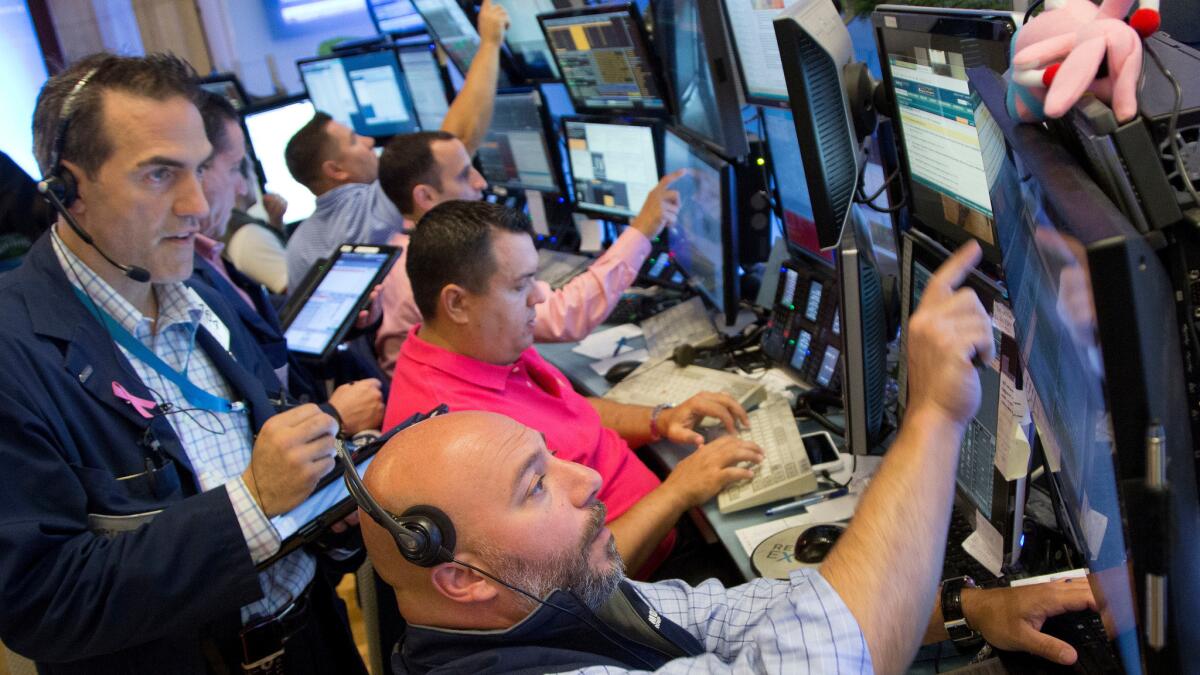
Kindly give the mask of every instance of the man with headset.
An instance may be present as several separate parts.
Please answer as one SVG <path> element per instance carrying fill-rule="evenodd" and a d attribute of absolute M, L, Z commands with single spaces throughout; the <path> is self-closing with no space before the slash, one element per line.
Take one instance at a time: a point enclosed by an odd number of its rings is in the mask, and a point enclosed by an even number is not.
<path fill-rule="evenodd" d="M 23 266 L 0 279 L 0 371 L 0 472 L 7 482 L 0 494 L 0 642 L 37 662 L 42 673 L 214 672 L 364 673 L 341 608 L 311 552 L 300 550 L 257 572 L 281 545 L 270 519 L 300 504 L 333 466 L 334 420 L 311 404 L 278 413 L 271 402 L 281 390 L 268 361 L 222 296 L 203 286 L 188 287 L 198 220 L 209 212 L 200 181 L 212 154 L 194 98 L 193 71 L 171 56 L 123 57 L 102 54 L 83 59 L 45 83 L 34 114 L 35 153 L 45 174 L 44 191 L 60 213 L 53 228 L 33 245 Z"/>
<path fill-rule="evenodd" d="M 365 488 L 347 473 L 362 511 L 362 533 L 376 571 L 393 586 L 409 627 L 393 657 L 393 671 L 404 674 L 464 672 L 614 672 L 657 670 L 668 673 L 812 672 L 895 673 L 905 670 L 921 642 L 941 641 L 962 621 L 998 648 L 1026 650 L 1066 665 L 1076 659 L 1073 647 L 1038 631 L 1046 617 L 1096 606 L 1087 585 L 1081 582 L 981 591 L 968 588 L 942 594 L 943 603 L 935 603 L 961 437 L 981 398 L 973 359 L 992 357 L 991 322 L 973 292 L 955 291 L 981 254 L 973 243 L 954 255 L 930 281 L 909 327 L 910 412 L 847 529 L 818 569 L 795 570 L 787 581 L 758 580 L 728 590 L 713 579 L 693 588 L 678 580 L 648 584 L 627 581 L 612 533 L 604 526 L 606 506 L 597 499 L 602 481 L 595 471 L 550 453 L 543 435 L 504 416 L 481 412 L 457 412 L 423 421 L 393 437 L 366 472 Z M 490 478 L 474 481 L 464 490 L 463 476 Z"/>

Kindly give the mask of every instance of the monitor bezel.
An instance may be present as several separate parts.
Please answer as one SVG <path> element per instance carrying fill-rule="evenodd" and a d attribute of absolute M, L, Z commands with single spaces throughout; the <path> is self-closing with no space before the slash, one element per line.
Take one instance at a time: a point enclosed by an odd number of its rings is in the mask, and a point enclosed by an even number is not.
<path fill-rule="evenodd" d="M 541 126 L 543 145 L 551 170 L 552 180 L 555 184 L 555 190 L 547 190 L 543 188 L 524 185 L 498 184 L 489 181 L 488 190 L 499 196 L 506 196 L 510 193 L 522 193 L 526 191 L 533 191 L 548 195 L 566 196 L 566 182 L 562 167 L 562 158 L 558 153 L 558 138 L 540 87 L 530 86 L 503 88 L 497 91 L 497 101 L 501 96 L 512 95 L 537 94 L 536 107 Z M 497 187 L 502 188 L 504 192 L 496 191 Z"/>
<path fill-rule="evenodd" d="M 390 54 L 396 67 L 396 71 L 399 75 L 398 82 L 402 89 L 407 106 L 417 127 L 414 131 L 423 129 L 407 79 L 404 75 L 404 69 L 397 50 L 392 44 L 378 46 L 371 46 L 343 52 L 335 52 L 331 54 L 304 58 L 296 60 L 296 66 L 301 82 L 304 86 L 304 96 L 311 101 L 311 97 L 304 74 L 304 66 L 307 64 L 346 58 L 352 58 L 363 55 L 386 52 Z M 372 137 L 378 140 L 385 140 L 400 134 L 388 134 L 378 135 L 366 133 L 356 128 L 351 127 L 358 134 Z M 320 112 L 323 110 L 314 103 L 314 107 Z M 400 135 L 411 131 L 401 131 Z"/>
<path fill-rule="evenodd" d="M 883 93 L 891 107 L 896 149 L 904 195 L 914 195 L 904 126 L 895 110 L 895 86 L 887 52 L 885 37 L 887 31 L 900 30 L 955 37 L 950 31 L 956 30 L 976 39 L 1009 44 L 1016 31 L 1013 14 L 999 11 L 888 5 L 879 5 L 871 15 L 872 26 L 882 74 Z M 998 243 L 990 244 L 957 227 L 949 227 L 942 223 L 930 223 L 921 218 L 909 204 L 907 213 L 911 226 L 921 229 L 949 247 L 956 247 L 972 239 L 978 242 L 983 250 L 985 263 L 993 270 L 997 270 L 1001 262 L 1001 254 Z M 1006 47 L 1005 54 L 1011 59 L 1011 53 Z M 894 21 L 896 25 L 886 25 Z"/>
<path fill-rule="evenodd" d="M 636 217 L 637 211 L 630 215 L 615 213 L 593 205 L 581 202 L 576 198 L 575 181 L 575 170 L 571 158 L 567 127 L 569 123 L 594 124 L 601 124 L 613 126 L 635 126 L 650 128 L 654 150 L 657 175 L 662 178 L 662 132 L 663 126 L 661 120 L 642 118 L 633 118 L 615 119 L 607 117 L 591 115 L 565 115 L 560 118 L 560 132 L 565 144 L 566 160 L 570 174 L 569 188 L 566 192 L 576 212 L 614 222 L 626 223 Z"/>
<path fill-rule="evenodd" d="M 561 10 L 553 13 L 540 14 L 537 18 L 560 73 L 560 78 L 577 113 L 587 115 L 669 118 L 674 115 L 672 96 L 663 76 L 656 43 L 651 40 L 640 12 L 635 3 L 623 2 Z M 648 108 L 640 106 L 622 107 L 599 107 L 589 105 L 577 96 L 564 74 L 565 70 L 551 42 L 546 26 L 547 20 L 567 19 L 593 15 L 627 12 L 641 41 L 648 64 L 647 72 L 658 87 L 663 103 L 663 108 Z"/>
<path fill-rule="evenodd" d="M 727 4 L 733 0 L 719 0 L 716 4 L 720 13 L 720 18 L 723 23 L 725 33 L 728 38 L 728 44 L 734 57 L 739 82 L 742 89 L 743 100 L 748 104 L 764 107 L 789 109 L 789 98 L 786 94 L 783 99 L 778 99 L 756 95 L 750 89 L 741 57 L 741 52 L 729 15 Z"/>
<path fill-rule="evenodd" d="M 260 190 L 263 195 L 267 193 L 265 172 L 254 148 L 248 126 L 246 122 L 247 117 L 307 101 L 311 104 L 311 100 L 305 93 L 277 99 L 273 99 L 245 109 L 239 113 L 239 121 L 246 141 L 247 155 L 252 161 Z M 291 227 L 307 219 L 308 216 L 295 220 L 288 220 L 284 222 L 285 227 Z M 314 106 L 314 112 L 318 112 Z"/>
<path fill-rule="evenodd" d="M 232 72 L 218 72 L 199 78 L 196 82 L 201 85 L 207 84 L 230 83 L 234 86 L 236 91 L 242 102 L 242 107 L 237 111 L 240 112 L 253 108 L 252 100 L 244 88 L 237 74 Z"/>

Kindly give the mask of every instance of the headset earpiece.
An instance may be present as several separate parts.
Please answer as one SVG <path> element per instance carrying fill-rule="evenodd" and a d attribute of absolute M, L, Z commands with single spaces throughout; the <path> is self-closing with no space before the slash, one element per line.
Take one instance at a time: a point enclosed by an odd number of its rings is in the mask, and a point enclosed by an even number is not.
<path fill-rule="evenodd" d="M 397 544 L 404 557 L 412 563 L 422 567 L 431 567 L 443 563 L 452 562 L 456 543 L 456 533 L 452 522 L 446 514 L 435 506 L 419 505 L 408 509 L 396 520 L 399 525 L 413 535 L 408 542 L 397 537 Z"/>
<path fill-rule="evenodd" d="M 64 166 L 58 165 L 52 173 L 44 178 L 39 186 L 39 190 L 44 193 L 48 191 L 53 193 L 64 208 L 69 208 L 78 198 L 77 182 L 72 172 Z"/>

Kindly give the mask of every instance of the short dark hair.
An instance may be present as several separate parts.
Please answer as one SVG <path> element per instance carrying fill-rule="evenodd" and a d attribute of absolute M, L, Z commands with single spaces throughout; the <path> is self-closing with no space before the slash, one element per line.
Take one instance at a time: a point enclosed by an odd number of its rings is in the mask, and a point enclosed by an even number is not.
<path fill-rule="evenodd" d="M 285 158 L 288 169 L 295 180 L 314 192 L 322 176 L 321 165 L 336 151 L 336 141 L 327 131 L 327 126 L 333 117 L 323 112 L 317 112 L 312 119 L 297 131 L 289 141 L 285 149 Z"/>
<path fill-rule="evenodd" d="M 422 217 L 409 241 L 406 266 L 416 304 L 426 320 L 436 317 L 440 292 L 449 284 L 459 285 L 474 293 L 484 293 L 496 267 L 492 246 L 492 230 L 533 235 L 534 231 L 528 218 L 523 212 L 483 201 L 451 200 L 438 205 Z"/>
<path fill-rule="evenodd" d="M 68 160 L 79 166 L 90 177 L 111 155 L 114 145 L 104 129 L 102 104 L 104 91 L 116 91 L 161 101 L 180 96 L 194 102 L 198 91 L 195 72 L 187 62 L 171 54 L 154 54 L 138 57 L 99 53 L 85 57 L 60 73 L 48 79 L 38 95 L 32 122 L 35 156 L 44 175 L 54 170 L 56 144 L 61 131 L 65 101 L 86 77 L 86 82 L 75 94 L 58 161 Z"/>
<path fill-rule="evenodd" d="M 432 149 L 433 142 L 455 140 L 456 136 L 448 132 L 437 130 L 398 135 L 389 142 L 382 153 L 379 166 L 379 181 L 384 192 L 403 214 L 411 214 L 415 209 L 412 193 L 418 184 L 429 184 L 441 190 L 440 173 Z"/>
<path fill-rule="evenodd" d="M 204 123 L 206 136 L 213 149 L 214 154 L 222 152 L 228 148 L 229 140 L 225 122 L 238 122 L 239 118 L 237 111 L 225 96 L 201 89 L 197 95 L 197 105 Z"/>

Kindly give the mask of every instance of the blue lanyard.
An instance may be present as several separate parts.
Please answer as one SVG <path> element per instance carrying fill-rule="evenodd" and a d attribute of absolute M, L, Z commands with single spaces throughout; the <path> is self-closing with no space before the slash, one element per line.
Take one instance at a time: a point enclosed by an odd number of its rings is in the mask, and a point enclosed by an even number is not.
<path fill-rule="evenodd" d="M 101 308 L 79 288 L 73 286 L 74 292 L 91 312 L 105 327 L 113 339 L 136 358 L 176 385 L 180 390 L 188 404 L 195 408 L 215 413 L 228 413 L 245 409 L 240 403 L 235 403 L 205 391 L 188 379 L 186 366 L 183 372 L 176 371 L 120 325 L 115 319 Z M 193 334 L 189 355 L 194 347 L 195 338 Z"/>

